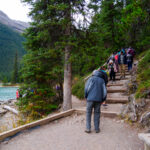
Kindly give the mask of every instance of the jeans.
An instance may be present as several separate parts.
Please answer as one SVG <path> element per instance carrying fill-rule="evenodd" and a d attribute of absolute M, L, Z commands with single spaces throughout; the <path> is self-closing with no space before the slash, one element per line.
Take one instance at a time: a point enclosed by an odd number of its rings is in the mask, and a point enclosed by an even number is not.
<path fill-rule="evenodd" d="M 129 72 L 132 68 L 132 62 L 128 62 L 128 70 Z"/>
<path fill-rule="evenodd" d="M 124 76 L 125 78 L 125 64 L 120 64 L 120 71 L 122 78 Z"/>
<path fill-rule="evenodd" d="M 87 101 L 86 116 L 86 128 L 87 130 L 91 130 L 91 122 L 92 110 L 94 107 L 94 122 L 95 130 L 98 131 L 99 131 L 100 117 L 100 109 L 101 103 L 100 102 L 88 101 Z"/>
<path fill-rule="evenodd" d="M 115 74 L 117 74 L 113 71 L 111 71 L 110 74 L 110 80 L 116 81 L 115 80 Z"/>

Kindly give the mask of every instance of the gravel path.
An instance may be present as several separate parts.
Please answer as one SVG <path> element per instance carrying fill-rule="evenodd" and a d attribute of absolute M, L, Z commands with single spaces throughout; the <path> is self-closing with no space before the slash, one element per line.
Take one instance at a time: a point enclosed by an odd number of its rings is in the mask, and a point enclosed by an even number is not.
<path fill-rule="evenodd" d="M 61 119 L 40 127 L 33 130 L 28 130 L 21 134 L 11 139 L 10 141 L 6 142 L 2 142 L 0 145 L 0 150 L 143 150 L 143 143 L 139 140 L 137 136 L 138 132 L 137 130 L 132 128 L 126 124 L 121 122 L 121 121 L 115 119 L 105 118 L 101 118 L 101 132 L 97 134 L 93 129 L 91 134 L 88 134 L 84 132 L 85 126 L 85 115 L 79 115 L 75 114 L 71 116 L 66 118 Z"/>

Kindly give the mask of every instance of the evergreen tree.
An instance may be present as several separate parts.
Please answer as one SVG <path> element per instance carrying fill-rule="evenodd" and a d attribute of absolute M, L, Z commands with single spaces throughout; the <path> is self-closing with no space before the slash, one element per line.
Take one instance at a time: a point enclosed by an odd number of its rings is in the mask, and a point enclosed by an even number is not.
<path fill-rule="evenodd" d="M 129 45 L 133 47 L 139 51 L 149 48 L 149 41 L 148 43 L 150 36 L 149 28 L 150 26 L 150 15 L 149 11 L 150 7 L 149 3 L 150 1 L 148 0 L 143 0 L 145 1 L 138 0 L 136 1 L 132 0 L 128 6 L 123 10 L 122 15 L 122 21 L 120 25 L 121 32 L 125 42 L 126 42 L 126 45 Z"/>
<path fill-rule="evenodd" d="M 55 88 L 56 84 L 60 86 L 60 90 L 63 91 L 63 80 L 64 82 L 64 100 L 63 109 L 66 110 L 71 108 L 71 56 L 76 49 L 77 35 L 77 29 L 76 29 L 74 16 L 77 12 L 84 13 L 83 9 L 85 4 L 84 0 L 79 1 L 69 0 L 64 1 L 64 0 L 35 1 L 33 0 L 24 0 L 22 1 L 28 3 L 33 6 L 30 14 L 33 20 L 30 27 L 25 34 L 27 40 L 25 45 L 27 50 L 27 54 L 24 58 L 24 66 L 22 69 L 23 74 L 22 75 L 25 83 L 23 89 L 27 92 L 29 88 L 33 89 L 34 93 L 29 92 L 23 102 L 29 107 L 30 102 L 34 104 L 32 108 L 38 112 L 43 113 L 48 113 L 51 109 L 51 105 L 56 103 L 57 92 Z M 62 79 L 64 75 L 64 80 Z"/>
<path fill-rule="evenodd" d="M 119 42 L 121 41 L 119 35 L 120 34 L 118 28 L 118 24 L 120 23 L 121 19 L 121 12 L 123 8 L 123 3 L 119 1 L 112 0 L 106 1 L 108 0 L 103 0 L 100 6 L 100 8 L 94 16 L 92 20 L 92 22 L 90 26 L 90 31 L 91 29 L 93 33 L 95 32 L 98 36 L 98 43 L 100 43 L 101 47 L 106 50 L 106 49 L 110 52 L 111 52 L 118 49 L 122 44 Z M 97 6 L 97 3 L 96 4 Z"/>
<path fill-rule="evenodd" d="M 15 57 L 13 70 L 12 77 L 12 83 L 17 83 L 18 81 L 18 55 L 17 50 L 15 56 Z"/>

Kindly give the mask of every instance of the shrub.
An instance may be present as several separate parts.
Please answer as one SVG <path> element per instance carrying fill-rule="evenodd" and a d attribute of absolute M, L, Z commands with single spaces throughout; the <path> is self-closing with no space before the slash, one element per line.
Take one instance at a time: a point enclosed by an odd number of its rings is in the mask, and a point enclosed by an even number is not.
<path fill-rule="evenodd" d="M 79 98 L 80 99 L 84 99 L 84 84 L 85 86 L 84 78 L 78 77 L 80 78 L 76 78 L 76 80 L 72 87 L 72 94 Z"/>

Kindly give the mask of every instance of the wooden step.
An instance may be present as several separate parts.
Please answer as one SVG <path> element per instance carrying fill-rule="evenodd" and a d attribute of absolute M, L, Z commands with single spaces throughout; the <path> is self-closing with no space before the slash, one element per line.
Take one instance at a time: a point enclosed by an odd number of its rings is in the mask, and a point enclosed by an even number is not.
<path fill-rule="evenodd" d="M 101 116 L 106 117 L 112 118 L 117 117 L 120 113 L 121 109 L 123 105 L 124 104 L 108 104 L 107 106 L 103 106 L 102 104 L 101 109 Z M 75 111 L 77 111 L 79 113 L 86 113 L 86 107 L 82 107 L 82 108 L 75 109 Z"/>
<path fill-rule="evenodd" d="M 116 99 L 114 98 L 123 99 L 128 99 L 128 96 L 123 93 L 108 93 L 107 95 L 107 99 L 110 98 Z"/>
<path fill-rule="evenodd" d="M 108 86 L 106 87 L 115 86 L 123 86 L 123 84 L 119 83 L 121 84 L 117 84 L 113 83 L 115 84 L 110 83 L 106 85 Z"/>
<path fill-rule="evenodd" d="M 130 73 L 128 72 L 126 72 L 125 75 L 126 76 L 130 75 Z M 120 76 L 122 74 L 120 73 L 116 73 L 116 76 Z"/>
<path fill-rule="evenodd" d="M 122 98 L 107 98 L 106 103 L 111 104 L 115 104 L 117 103 L 126 104 L 128 101 L 127 97 L 126 99 Z"/>
<path fill-rule="evenodd" d="M 116 77 L 116 80 L 127 80 L 130 79 L 126 77 L 121 79 L 119 78 L 121 77 Z"/>
<path fill-rule="evenodd" d="M 104 116 L 108 114 L 109 114 L 111 118 L 111 115 L 114 116 L 116 115 L 117 116 L 120 114 L 123 104 L 107 104 L 107 106 L 103 106 L 102 104 L 101 108 L 101 112 L 102 112 Z"/>
<path fill-rule="evenodd" d="M 126 75 L 125 78 L 126 79 L 122 78 L 121 80 L 125 80 L 125 79 L 128 80 L 131 76 L 130 75 Z M 120 80 L 120 78 L 122 76 L 116 76 L 116 80 Z"/>
<path fill-rule="evenodd" d="M 108 93 L 115 93 L 126 92 L 126 88 L 125 88 L 121 86 L 110 86 L 112 87 L 108 87 L 107 90 Z"/>
<path fill-rule="evenodd" d="M 108 87 L 111 86 L 120 86 L 118 85 L 123 86 L 126 82 L 126 80 L 116 80 L 115 82 L 109 81 L 107 85 Z"/>

